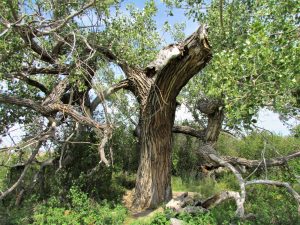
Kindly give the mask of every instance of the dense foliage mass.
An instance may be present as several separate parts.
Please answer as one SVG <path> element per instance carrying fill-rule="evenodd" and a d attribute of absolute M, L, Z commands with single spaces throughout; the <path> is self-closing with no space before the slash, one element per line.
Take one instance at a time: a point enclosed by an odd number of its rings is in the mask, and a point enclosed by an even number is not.
<path fill-rule="evenodd" d="M 300 198 L 299 164 L 300 126 L 293 126 L 290 135 L 285 137 L 256 129 L 258 112 L 264 108 L 277 112 L 283 120 L 299 120 L 300 92 L 300 55 L 299 2 L 295 0 L 244 0 L 238 1 L 214 0 L 210 1 L 184 0 L 143 1 L 143 8 L 135 6 L 141 1 L 97 0 L 85 1 L 35 0 L 4 0 L 0 6 L 0 224 L 170 224 L 170 218 L 177 218 L 191 224 L 300 224 L 299 210 Z M 201 213 L 177 213 L 167 208 L 145 219 L 134 217 L 128 207 L 132 190 L 135 205 L 133 209 L 163 206 L 171 192 L 170 176 L 174 192 L 197 192 L 196 198 L 203 202 L 212 196 L 216 198 L 223 192 L 232 191 L 243 200 L 226 199 L 220 200 L 220 204 L 210 205 Z M 191 113 L 192 119 L 174 122 L 176 108 L 180 103 Z M 201 27 L 189 37 L 185 37 L 184 30 L 192 21 L 200 23 Z M 166 15 L 163 27 L 158 27 L 158 13 L 162 9 Z M 177 13 L 184 14 L 187 24 L 180 20 L 172 26 Z M 266 182 L 279 182 L 271 185 L 247 185 L 255 181 Z M 165 47 L 172 37 L 176 42 Z M 167 41 L 162 34 L 162 30 L 167 33 Z"/>

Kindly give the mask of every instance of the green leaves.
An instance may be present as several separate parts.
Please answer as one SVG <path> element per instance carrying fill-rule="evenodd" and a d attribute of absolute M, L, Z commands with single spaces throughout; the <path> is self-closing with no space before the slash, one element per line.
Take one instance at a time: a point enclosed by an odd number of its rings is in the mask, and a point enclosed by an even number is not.
<path fill-rule="evenodd" d="M 266 106 L 272 106 L 274 110 L 284 113 L 291 114 L 298 107 L 293 92 L 299 86 L 297 80 L 299 76 L 299 47 L 300 42 L 297 36 L 297 1 L 292 0 L 284 1 L 261 1 L 254 0 L 246 2 L 238 1 L 226 1 L 222 8 L 222 13 L 223 27 L 221 27 L 220 20 L 220 1 L 212 1 L 209 5 L 206 14 L 201 17 L 200 22 L 210 24 L 209 39 L 214 51 L 213 59 L 201 76 L 196 77 L 197 82 L 194 81 L 188 85 L 187 91 L 194 90 L 201 90 L 206 94 L 210 96 L 222 98 L 225 100 L 227 120 L 230 125 L 234 124 L 251 123 L 251 118 L 255 116 L 260 108 Z M 193 13 L 195 9 L 190 9 L 189 13 Z"/>
<path fill-rule="evenodd" d="M 101 45 L 110 46 L 114 53 L 120 58 L 132 65 L 144 67 L 156 56 L 157 48 L 161 40 L 159 34 L 156 29 L 156 25 L 153 18 L 157 10 L 154 1 L 147 1 L 143 10 L 137 9 L 134 5 L 130 4 L 126 6 L 126 10 L 125 12 L 120 9 L 116 9 L 116 13 L 112 16 L 110 21 L 106 21 L 106 28 L 97 38 Z"/>

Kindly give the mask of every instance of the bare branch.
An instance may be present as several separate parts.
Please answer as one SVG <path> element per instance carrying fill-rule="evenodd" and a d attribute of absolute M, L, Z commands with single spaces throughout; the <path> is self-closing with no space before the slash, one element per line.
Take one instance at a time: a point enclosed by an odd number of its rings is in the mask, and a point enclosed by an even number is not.
<path fill-rule="evenodd" d="M 118 90 L 127 88 L 129 86 L 129 82 L 126 78 L 126 80 L 123 80 L 107 89 L 101 93 L 101 96 L 98 95 L 92 102 L 91 105 L 91 112 L 94 112 L 96 108 L 100 103 L 111 95 L 118 91 Z"/>
<path fill-rule="evenodd" d="M 42 136 L 38 139 L 37 144 L 37 145 L 34 150 L 33 150 L 31 155 L 24 165 L 25 166 L 18 180 L 9 188 L 6 191 L 2 192 L 1 193 L 0 197 L 0 201 L 3 199 L 20 185 L 24 178 L 31 164 L 35 159 L 36 155 L 38 154 L 39 150 L 42 145 L 42 143 L 50 137 L 54 135 L 54 133 L 56 125 L 55 123 L 51 123 L 51 125 L 50 129 L 46 132 L 44 133 L 46 134 Z"/>
<path fill-rule="evenodd" d="M 66 17 L 59 25 L 52 29 L 43 31 L 39 31 L 39 35 L 47 35 L 57 31 L 58 30 L 65 26 L 68 22 L 70 20 L 77 16 L 90 7 L 94 4 L 95 4 L 95 0 L 93 0 L 91 1 L 87 4 L 84 6 L 79 10 Z"/>
<path fill-rule="evenodd" d="M 204 140 L 205 136 L 205 130 L 201 130 L 199 131 L 193 128 L 188 126 L 184 126 L 174 125 L 172 129 L 173 133 L 181 133 L 183 134 L 192 136 L 201 139 L 199 140 Z"/>
<path fill-rule="evenodd" d="M 246 190 L 245 188 L 247 185 L 258 184 L 273 185 L 279 187 L 283 187 L 287 189 L 297 202 L 298 206 L 298 212 L 300 215 L 300 195 L 293 189 L 289 183 L 285 182 L 276 181 L 270 180 L 254 180 L 245 182 L 243 178 L 240 173 L 234 166 L 213 154 L 209 154 L 209 158 L 213 161 L 223 166 L 229 168 L 233 172 L 237 179 L 239 183 L 241 192 L 239 194 L 238 192 L 226 191 L 222 192 L 207 199 L 200 205 L 205 208 L 210 208 L 221 203 L 222 202 L 230 198 L 234 198 L 237 204 L 237 208 L 236 215 L 241 218 L 245 218 L 244 211 L 244 205 L 246 194 Z M 299 152 L 298 152 L 285 157 L 289 159 L 299 156 Z M 275 164 L 278 164 L 278 161 L 274 161 Z M 279 160 L 280 164 L 282 162 Z"/>
<path fill-rule="evenodd" d="M 227 156 L 223 156 L 222 159 L 227 162 L 233 165 L 239 165 L 244 166 L 248 168 L 260 167 L 264 166 L 262 160 L 251 160 L 244 158 Z M 297 152 L 296 152 L 286 156 L 268 159 L 265 160 L 265 165 L 266 167 L 281 166 L 286 165 L 287 162 L 292 159 L 300 157 L 300 151 L 299 151 Z"/>
<path fill-rule="evenodd" d="M 201 204 L 201 206 L 207 209 L 213 208 L 214 207 L 227 200 L 232 198 L 235 199 L 236 202 L 238 202 L 240 198 L 240 194 L 239 192 L 231 191 L 224 191 L 220 193 L 219 193 L 208 198 L 204 200 Z"/>
<path fill-rule="evenodd" d="M 5 78 L 9 79 L 16 78 L 23 81 L 27 83 L 28 85 L 33 86 L 39 89 L 43 92 L 47 94 L 49 93 L 49 90 L 41 83 L 37 81 L 26 76 L 24 73 L 20 72 L 19 73 L 5 74 L 4 73 Z"/>
<path fill-rule="evenodd" d="M 236 168 L 229 163 L 225 161 L 213 154 L 209 154 L 210 159 L 218 163 L 223 166 L 228 168 L 233 172 L 239 183 L 240 189 L 240 194 L 238 195 L 235 193 L 229 195 L 229 194 L 226 195 L 224 199 L 226 199 L 229 197 L 233 197 L 235 198 L 237 207 L 236 214 L 238 217 L 243 218 L 244 216 L 245 211 L 244 208 L 244 204 L 246 196 L 245 182 L 242 176 Z"/>

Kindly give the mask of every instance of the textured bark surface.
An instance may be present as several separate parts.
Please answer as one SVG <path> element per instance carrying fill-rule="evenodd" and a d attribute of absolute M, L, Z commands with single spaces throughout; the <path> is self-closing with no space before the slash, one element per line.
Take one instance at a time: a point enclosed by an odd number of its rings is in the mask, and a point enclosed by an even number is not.
<path fill-rule="evenodd" d="M 174 123 L 176 107 L 176 98 L 183 86 L 208 63 L 211 57 L 210 47 L 207 40 L 206 28 L 203 26 L 181 43 L 164 48 L 159 54 L 157 59 L 148 66 L 144 72 L 139 72 L 139 76 L 135 76 L 136 72 L 130 72 L 131 76 L 127 76 L 133 80 L 136 85 L 132 91 L 137 95 L 141 106 L 141 120 L 140 136 L 141 154 L 133 202 L 133 208 L 138 209 L 155 208 L 164 202 L 168 202 L 172 198 L 171 179 L 171 150 L 172 128 Z"/>
<path fill-rule="evenodd" d="M 134 206 L 141 209 L 148 208 L 154 208 L 163 202 L 169 201 L 172 197 L 171 184 L 171 142 L 172 132 L 171 132 L 174 119 L 175 105 L 171 109 L 157 112 L 153 121 L 151 117 L 142 122 L 142 126 L 140 139 L 141 147 L 140 165 L 139 165 L 137 181 L 135 191 Z"/>

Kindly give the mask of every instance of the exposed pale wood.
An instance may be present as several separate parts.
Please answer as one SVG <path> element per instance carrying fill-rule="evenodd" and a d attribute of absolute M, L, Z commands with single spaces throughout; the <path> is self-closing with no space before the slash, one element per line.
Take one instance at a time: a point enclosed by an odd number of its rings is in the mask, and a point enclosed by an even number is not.
<path fill-rule="evenodd" d="M 221 194 L 218 201 L 222 201 L 227 199 L 228 198 L 232 197 L 235 199 L 237 207 L 236 214 L 239 217 L 243 218 L 245 213 L 244 207 L 244 203 L 246 198 L 246 193 L 245 182 L 242 176 L 238 170 L 233 166 L 229 163 L 225 161 L 213 154 L 209 154 L 210 159 L 230 169 L 233 173 L 237 179 L 239 183 L 240 189 L 240 193 L 238 192 L 225 192 Z"/>

